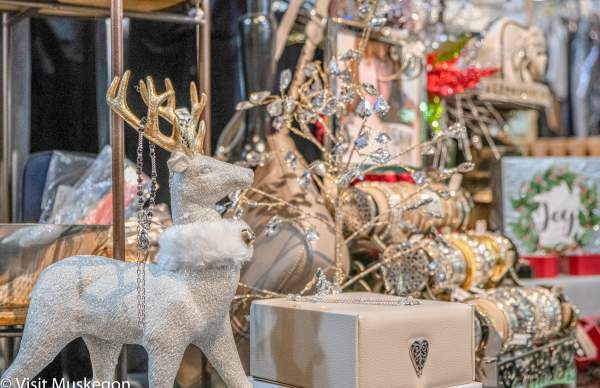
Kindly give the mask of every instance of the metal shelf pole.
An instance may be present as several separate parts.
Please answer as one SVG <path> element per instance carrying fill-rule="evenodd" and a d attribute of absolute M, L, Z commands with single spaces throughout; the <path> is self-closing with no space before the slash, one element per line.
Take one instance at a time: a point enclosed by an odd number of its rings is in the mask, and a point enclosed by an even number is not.
<path fill-rule="evenodd" d="M 211 156 L 211 141 L 212 137 L 211 116 L 211 58 L 210 54 L 211 36 L 210 13 L 210 0 L 197 0 L 196 7 L 199 13 L 199 5 L 202 1 L 202 12 L 204 16 L 204 21 L 203 25 L 196 25 L 198 39 L 197 43 L 198 59 L 198 64 L 200 87 L 206 94 L 208 98 L 206 107 L 204 111 L 204 118 L 206 126 L 206 139 L 204 145 L 204 153 Z"/>
<path fill-rule="evenodd" d="M 10 35 L 10 28 L 8 23 L 9 15 L 5 11 L 2 15 L 2 57 L 1 62 L 2 70 L 2 110 L 1 114 L 2 136 L 2 158 L 1 162 L 2 166 L 0 186 L 0 222 L 5 223 L 11 222 L 12 202 L 12 135 L 10 125 L 10 114 L 11 110 L 10 97 L 10 59 L 9 55 Z"/>
<path fill-rule="evenodd" d="M 113 256 L 115 259 L 124 260 L 125 256 L 124 201 L 124 174 L 123 170 L 124 158 L 124 123 L 120 116 L 115 113 L 111 110 L 111 134 L 112 156 L 112 184 L 113 206 Z M 122 28 L 123 8 L 122 0 L 111 0 L 111 78 L 123 74 L 123 32 Z"/>
<path fill-rule="evenodd" d="M 120 116 L 115 113 L 111 109 L 111 135 L 112 157 L 112 176 L 113 246 L 113 258 L 119 260 L 125 260 L 125 237 L 124 196 L 124 123 Z M 111 24 L 111 78 L 122 75 L 124 67 L 123 48 L 123 31 L 122 27 L 123 17 L 123 0 L 111 0 L 110 16 Z M 117 381 L 127 381 L 126 345 L 122 350 L 117 369 Z"/>

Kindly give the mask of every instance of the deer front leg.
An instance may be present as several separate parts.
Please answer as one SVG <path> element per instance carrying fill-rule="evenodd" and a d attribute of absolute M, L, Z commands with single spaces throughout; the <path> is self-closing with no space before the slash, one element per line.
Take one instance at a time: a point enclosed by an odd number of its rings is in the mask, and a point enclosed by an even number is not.
<path fill-rule="evenodd" d="M 95 381 L 104 382 L 113 382 L 115 378 L 115 373 L 119 355 L 122 347 L 122 344 L 111 342 L 92 336 L 83 336 L 84 342 L 85 342 L 89 352 L 93 371 L 93 377 Z"/>
<path fill-rule="evenodd" d="M 157 339 L 151 340 L 149 346 L 146 347 L 148 352 L 148 364 L 149 386 L 152 388 L 172 388 L 182 360 L 183 354 L 189 343 L 174 343 L 173 339 L 177 337 L 177 333 L 171 333 L 165 330 L 164 337 Z"/>
<path fill-rule="evenodd" d="M 225 317 L 222 323 L 217 324 L 216 330 L 210 338 L 202 338 L 193 344 L 198 346 L 204 353 L 225 383 L 228 388 L 253 388 L 243 369 L 233 337 L 230 321 L 229 314 L 225 314 Z"/>

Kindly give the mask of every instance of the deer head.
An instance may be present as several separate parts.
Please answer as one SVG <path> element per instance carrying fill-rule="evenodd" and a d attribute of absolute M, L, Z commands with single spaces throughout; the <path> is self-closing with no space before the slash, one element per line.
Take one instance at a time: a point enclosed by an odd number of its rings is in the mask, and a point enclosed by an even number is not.
<path fill-rule="evenodd" d="M 162 148 L 172 153 L 168 163 L 170 174 L 171 208 L 175 224 L 195 221 L 198 216 L 212 210 L 216 202 L 232 192 L 250 187 L 253 180 L 253 172 L 249 169 L 220 161 L 203 154 L 206 129 L 205 124 L 201 117 L 207 102 L 207 96 L 203 93 L 199 98 L 195 82 L 190 84 L 191 113 L 186 109 L 177 109 L 173 85 L 169 79 L 165 80 L 165 92 L 158 94 L 151 77 L 146 77 L 146 81 L 140 80 L 139 89 L 142 98 L 147 107 L 147 116 L 141 119 L 127 105 L 127 89 L 131 75 L 131 71 L 126 71 L 123 76 L 114 78 L 107 92 L 107 101 L 112 110 L 120 116 L 131 126 L 142 133 L 146 138 Z M 168 136 L 161 132 L 158 118 L 162 118 L 172 126 L 172 134 Z"/>

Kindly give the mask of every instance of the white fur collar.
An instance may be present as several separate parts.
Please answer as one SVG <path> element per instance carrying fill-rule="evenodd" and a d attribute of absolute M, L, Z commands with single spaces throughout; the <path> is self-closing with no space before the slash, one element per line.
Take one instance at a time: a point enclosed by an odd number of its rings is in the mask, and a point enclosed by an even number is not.
<path fill-rule="evenodd" d="M 190 270 L 215 265 L 236 263 L 241 264 L 249 260 L 253 253 L 253 246 L 245 243 L 242 237 L 242 230 L 251 229 L 244 221 L 238 220 L 223 219 L 218 221 L 198 222 L 171 226 L 162 233 L 159 240 L 160 249 L 158 255 L 158 264 L 162 269 L 171 270 L 186 269 Z"/>

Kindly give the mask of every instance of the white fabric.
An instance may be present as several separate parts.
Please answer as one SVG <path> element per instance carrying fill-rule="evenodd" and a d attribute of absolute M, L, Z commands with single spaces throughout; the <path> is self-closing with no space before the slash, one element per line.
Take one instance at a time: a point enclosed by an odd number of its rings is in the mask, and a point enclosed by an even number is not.
<path fill-rule="evenodd" d="M 252 256 L 254 247 L 245 243 L 242 237 L 243 229 L 252 230 L 244 221 L 223 219 L 218 221 L 200 222 L 172 226 L 163 232 L 159 240 L 160 250 L 158 254 L 159 268 L 167 270 L 190 269 L 199 268 L 210 265 L 216 265 L 228 263 L 242 263 L 248 261 Z"/>

